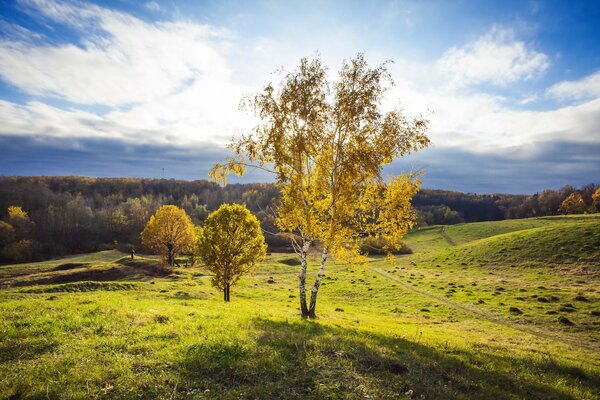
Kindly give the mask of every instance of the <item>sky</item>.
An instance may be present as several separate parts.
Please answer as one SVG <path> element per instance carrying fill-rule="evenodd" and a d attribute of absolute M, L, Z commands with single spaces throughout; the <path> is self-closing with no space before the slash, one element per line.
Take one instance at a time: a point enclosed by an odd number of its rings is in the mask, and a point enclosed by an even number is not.
<path fill-rule="evenodd" d="M 276 70 L 293 70 L 302 57 L 321 57 L 333 81 L 343 61 L 363 52 L 372 67 L 391 59 L 389 70 L 395 82 L 382 101 L 382 110 L 402 109 L 407 116 L 423 115 L 430 120 L 430 147 L 386 166 L 387 175 L 409 170 L 422 170 L 424 187 L 482 193 L 532 193 L 569 184 L 579 186 L 600 180 L 600 2 L 596 1 L 311 1 L 151 1 L 119 0 L 90 2 L 42 0 L 2 0 L 0 4 L 0 175 L 68 175 L 205 179 L 210 168 L 229 154 L 225 146 L 233 138 L 250 131 L 259 121 L 238 106 L 242 98 L 281 78 Z M 269 181 L 272 177 L 252 170 L 241 182 Z"/>

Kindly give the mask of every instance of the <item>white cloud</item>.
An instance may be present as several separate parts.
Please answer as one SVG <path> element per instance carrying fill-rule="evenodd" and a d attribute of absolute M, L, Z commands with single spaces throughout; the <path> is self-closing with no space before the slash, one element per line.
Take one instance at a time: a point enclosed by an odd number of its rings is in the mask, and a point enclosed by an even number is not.
<path fill-rule="evenodd" d="M 531 94 L 518 98 L 508 98 L 488 93 L 466 92 L 450 86 L 443 85 L 444 75 L 435 69 L 405 62 L 394 64 L 391 72 L 393 77 L 400 77 L 389 94 L 389 99 L 403 99 L 399 106 L 410 115 L 422 113 L 430 119 L 430 136 L 434 147 L 458 147 L 477 153 L 495 153 L 499 151 L 510 151 L 519 147 L 549 140 L 568 140 L 578 142 L 600 142 L 600 136 L 595 133 L 600 125 L 600 100 L 541 111 L 522 109 L 524 105 L 536 101 L 536 94 Z M 428 114 L 426 110 L 432 110 L 433 114 Z M 391 102 L 385 105 L 390 108 Z"/>
<path fill-rule="evenodd" d="M 83 37 L 83 46 L 42 44 L 16 40 L 0 40 L 0 74 L 3 79 L 29 94 L 59 99 L 78 104 L 107 106 L 110 110 L 104 115 L 46 106 L 41 102 L 31 102 L 22 106 L 4 101 L 0 109 L 0 117 L 3 121 L 0 131 L 5 134 L 24 133 L 71 137 L 76 136 L 116 137 L 137 142 L 168 143 L 178 145 L 211 141 L 224 142 L 249 126 L 249 117 L 238 110 L 239 100 L 250 89 L 243 84 L 234 84 L 229 64 L 225 56 L 229 48 L 230 33 L 226 30 L 188 22 L 163 22 L 150 24 L 128 15 L 111 11 L 97 6 L 36 0 L 27 3 L 29 7 L 37 7 L 49 18 L 81 30 Z"/>
<path fill-rule="evenodd" d="M 437 62 L 437 69 L 447 77 L 451 86 L 458 87 L 482 83 L 490 83 L 501 86 L 521 80 L 527 80 L 538 76 L 548 68 L 549 61 L 546 55 L 531 48 L 525 42 L 515 40 L 513 31 L 495 27 L 486 35 L 466 45 L 449 49 Z"/>
<path fill-rule="evenodd" d="M 70 44 L 55 46 L 44 44 L 32 45 L 28 42 L 8 40 L 0 40 L 0 75 L 7 81 L 28 93 L 35 95 L 57 97 L 74 103 L 119 106 L 153 100 L 178 90 L 194 79 L 207 81 L 226 80 L 229 73 L 226 62 L 218 50 L 218 39 L 223 39 L 227 32 L 214 29 L 208 26 L 182 22 L 149 24 L 128 15 L 114 12 L 96 6 L 36 1 L 28 4 L 36 6 L 49 17 L 83 30 L 93 27 L 99 31 L 86 36 L 81 46 Z"/>
<path fill-rule="evenodd" d="M 600 125 L 600 99 L 573 106 L 567 106 L 552 110 L 542 111 L 519 110 L 511 107 L 504 98 L 487 94 L 472 94 L 466 95 L 434 88 L 425 90 L 407 86 L 399 82 L 400 91 L 408 101 L 402 105 L 410 115 L 429 109 L 433 110 L 430 120 L 430 136 L 434 147 L 454 147 L 466 149 L 475 153 L 495 153 L 503 149 L 507 150 L 548 140 L 566 140 L 578 142 L 600 142 L 600 136 L 595 133 Z"/>
<path fill-rule="evenodd" d="M 0 113 L 3 122 L 0 132 L 7 134 L 26 135 L 40 133 L 48 136 L 75 137 L 98 136 L 100 132 L 108 138 L 122 138 L 120 134 L 104 122 L 103 118 L 93 113 L 77 110 L 65 110 L 50 106 L 44 103 L 35 101 L 23 105 L 19 105 L 0 99 Z"/>
<path fill-rule="evenodd" d="M 292 68 L 300 56 L 314 54 L 313 42 L 291 45 L 282 37 L 241 37 L 221 28 L 182 21 L 149 23 L 125 14 L 90 5 L 35 0 L 26 3 L 55 21 L 80 30 L 83 38 L 81 46 L 31 42 L 15 37 L 0 41 L 0 76 L 26 93 L 74 102 L 70 109 L 49 106 L 40 100 L 20 105 L 4 100 L 0 100 L 0 134 L 41 135 L 61 137 L 91 137 L 114 138 L 130 142 L 187 146 L 207 142 L 223 144 L 233 135 L 246 131 L 255 123 L 254 119 L 238 109 L 239 100 L 245 94 L 260 89 L 260 84 L 279 79 L 268 74 L 278 67 Z M 383 104 L 388 108 L 399 104 L 410 115 L 431 111 L 431 136 L 436 147 L 461 147 L 473 152 L 489 153 L 546 140 L 560 138 L 583 142 L 600 140 L 594 129 L 600 125 L 600 101 L 594 101 L 547 111 L 524 111 L 515 109 L 510 101 L 523 105 L 535 100 L 535 93 L 513 100 L 492 94 L 467 92 L 460 89 L 470 84 L 486 82 L 503 85 L 537 76 L 548 67 L 548 58 L 517 39 L 511 31 L 495 29 L 472 43 L 447 50 L 434 64 L 424 64 L 396 57 L 390 71 L 397 82 Z M 335 76 L 342 58 L 351 56 L 361 49 L 353 47 L 354 40 L 347 35 L 318 32 L 317 39 L 329 47 L 321 48 L 324 63 Z M 109 111 L 102 113 L 78 110 L 78 104 L 107 106 Z M 372 65 L 391 56 L 382 52 L 369 57 Z"/>
<path fill-rule="evenodd" d="M 563 100 L 578 100 L 596 98 L 600 97 L 600 71 L 595 72 L 595 73 L 576 81 L 563 81 L 556 84 L 548 89 L 548 94 L 556 98 Z"/>

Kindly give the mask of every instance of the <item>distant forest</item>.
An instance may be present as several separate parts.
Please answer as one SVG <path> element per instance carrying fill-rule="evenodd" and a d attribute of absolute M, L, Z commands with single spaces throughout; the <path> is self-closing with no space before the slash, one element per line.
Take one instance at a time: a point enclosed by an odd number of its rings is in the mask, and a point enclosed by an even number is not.
<path fill-rule="evenodd" d="M 202 225 L 208 214 L 224 203 L 244 203 L 260 220 L 270 248 L 283 248 L 288 242 L 276 232 L 272 210 L 278 196 L 278 188 L 272 184 L 231 184 L 223 187 L 205 180 L 188 181 L 168 179 L 58 177 L 0 177 L 0 220 L 6 221 L 10 218 L 8 208 L 15 205 L 27 213 L 28 220 L 16 233 L 11 231 L 13 243 L 21 243 L 21 248 L 0 254 L 0 261 L 4 262 L 37 260 L 56 256 L 114 248 L 142 250 L 139 236 L 149 218 L 161 205 L 172 204 L 184 209 L 196 224 Z M 418 214 L 418 226 L 521 218 L 559 214 L 560 205 L 572 193 L 579 192 L 589 210 L 594 210 L 592 195 L 599 185 L 590 184 L 580 188 L 566 186 L 558 190 L 551 189 L 532 195 L 493 194 L 487 195 L 424 189 L 417 194 L 413 202 Z M 7 231 L 0 229 L 0 247 L 7 246 L 8 236 Z M 8 226 L 8 222 L 0 222 L 0 228 Z"/>

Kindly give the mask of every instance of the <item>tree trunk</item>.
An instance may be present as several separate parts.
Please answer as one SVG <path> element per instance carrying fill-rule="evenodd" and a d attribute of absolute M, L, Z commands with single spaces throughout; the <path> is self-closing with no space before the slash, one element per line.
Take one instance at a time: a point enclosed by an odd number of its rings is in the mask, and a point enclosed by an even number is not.
<path fill-rule="evenodd" d="M 223 291 L 224 289 L 224 300 L 225 302 L 229 302 L 229 292 L 230 288 L 229 277 L 227 273 L 225 275 L 225 280 Z M 228 266 L 227 267 L 228 269 Z"/>
<path fill-rule="evenodd" d="M 323 249 L 322 254 L 319 271 L 317 277 L 313 286 L 311 290 L 311 294 L 310 305 L 308 312 L 308 317 L 312 319 L 316 318 L 316 308 L 317 296 L 318 292 L 324 272 L 325 265 L 328 255 L 328 251 L 325 249 Z"/>
<path fill-rule="evenodd" d="M 230 300 L 230 284 L 227 284 L 226 287 L 227 298 L 226 301 L 229 302 Z"/>
<path fill-rule="evenodd" d="M 306 241 L 301 246 L 299 257 L 300 255 L 301 269 L 299 279 L 300 303 L 301 312 L 302 318 L 307 318 L 309 315 L 306 299 L 306 284 L 307 262 L 307 254 L 310 246 L 310 242 Z"/>
<path fill-rule="evenodd" d="M 172 267 L 174 264 L 174 250 L 173 245 L 169 244 L 170 245 L 167 245 L 168 250 L 167 261 L 168 265 Z"/>

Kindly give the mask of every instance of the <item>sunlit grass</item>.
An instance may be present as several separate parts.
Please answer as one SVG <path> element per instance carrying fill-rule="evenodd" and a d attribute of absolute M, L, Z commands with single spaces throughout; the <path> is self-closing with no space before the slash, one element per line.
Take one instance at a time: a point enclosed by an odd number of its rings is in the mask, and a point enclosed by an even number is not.
<path fill-rule="evenodd" d="M 551 268 L 539 264 L 522 267 L 517 258 L 512 265 L 485 265 L 471 254 L 456 253 L 461 246 L 452 247 L 436 227 L 411 233 L 406 241 L 416 253 L 398 257 L 393 265 L 374 257 L 365 267 L 328 266 L 319 297 L 316 322 L 299 319 L 297 280 L 298 268 L 289 254 L 270 255 L 253 276 L 246 277 L 231 291 L 231 303 L 223 303 L 221 294 L 210 286 L 210 278 L 202 268 L 176 269 L 173 273 L 158 274 L 151 267 L 157 261 L 150 258 L 136 267 L 114 262 L 124 255 L 111 251 L 46 263 L 0 267 L 3 283 L 20 283 L 0 291 L 0 397 L 29 398 L 265 398 L 487 398 L 592 399 L 598 397 L 600 367 L 598 326 L 598 263 L 560 263 Z M 533 220 L 492 224 L 493 230 L 472 224 L 446 228 L 446 234 L 460 243 L 510 232 L 564 223 L 557 219 L 548 224 Z M 119 267 L 121 276 L 103 275 L 107 280 L 70 281 L 82 271 L 97 273 Z M 31 284 L 43 277 L 59 275 L 62 283 Z M 88 263 L 72 269 L 49 271 L 65 263 Z M 573 325 L 559 323 L 558 317 L 566 317 Z M 558 234 L 552 230 L 542 230 L 549 235 Z M 10 278 L 17 270 L 20 278 Z"/>

